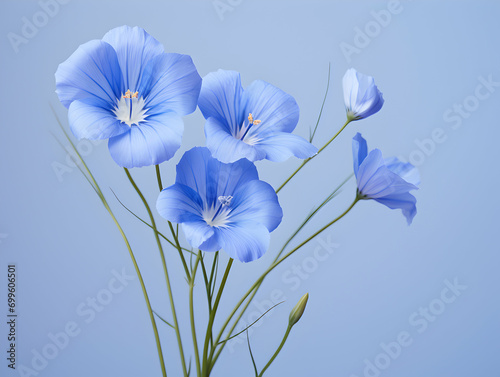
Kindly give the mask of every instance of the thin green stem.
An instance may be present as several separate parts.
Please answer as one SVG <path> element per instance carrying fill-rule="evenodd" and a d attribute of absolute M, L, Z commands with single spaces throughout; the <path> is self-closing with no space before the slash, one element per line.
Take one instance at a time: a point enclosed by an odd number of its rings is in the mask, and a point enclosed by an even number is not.
<path fill-rule="evenodd" d="M 211 368 L 210 367 L 211 361 L 208 357 L 208 351 L 210 340 L 212 334 L 213 326 L 220 301 L 231 267 L 234 259 L 230 258 L 226 267 L 214 304 L 212 312 L 210 314 L 206 334 L 203 352 L 203 364 L 202 377 L 209 377 L 210 372 Z"/>
<path fill-rule="evenodd" d="M 258 376 L 258 377 L 262 377 L 265 371 L 266 371 L 276 358 L 282 349 L 289 335 L 292 328 L 293 327 L 289 325 L 280 344 L 278 348 L 271 358 L 262 370 Z"/>
<path fill-rule="evenodd" d="M 167 287 L 169 296 L 175 330 L 180 354 L 181 362 L 184 374 L 185 377 L 188 377 L 186 366 L 180 331 L 177 318 L 171 285 L 167 266 L 163 249 L 158 233 L 155 220 L 148 203 L 137 185 L 133 179 L 128 169 L 124 168 L 126 174 L 129 180 L 141 199 L 147 211 L 150 218 L 151 224 L 153 228 L 154 234 L 159 250 L 163 268 Z"/>
<path fill-rule="evenodd" d="M 284 187 L 301 169 L 310 161 L 318 155 L 331 143 L 332 143 L 345 128 L 351 121 L 351 119 L 348 119 L 339 131 L 322 147 L 320 148 L 315 156 L 305 159 L 299 167 L 286 179 L 276 191 L 276 193 L 279 193 Z"/>
<path fill-rule="evenodd" d="M 221 345 L 214 357 L 213 355 L 214 351 L 210 356 L 211 367 L 212 369 L 221 353 L 227 343 L 225 342 L 220 342 L 222 335 L 232 319 L 236 314 L 239 309 L 249 296 L 252 295 L 251 299 L 247 301 L 245 306 L 239 315 L 226 336 L 226 340 L 231 336 L 235 328 L 248 307 L 251 301 L 257 292 L 265 278 L 270 272 L 290 256 L 308 243 L 320 234 L 342 218 L 351 210 L 360 199 L 356 195 L 356 197 L 352 204 L 339 216 L 320 229 L 278 260 L 272 263 L 268 269 L 261 275 L 235 306 L 216 337 L 215 344 L 221 343 Z"/>
<path fill-rule="evenodd" d="M 155 165 L 156 174 L 157 178 L 158 185 L 159 187 L 159 191 L 162 191 L 163 189 L 162 183 L 160 170 L 159 165 Z"/>
<path fill-rule="evenodd" d="M 201 251 L 199 251 L 198 255 L 193 268 L 192 273 L 192 277 L 189 286 L 189 297 L 190 317 L 191 329 L 194 349 L 197 374 L 198 377 L 201 377 L 201 369 L 196 331 L 195 323 L 194 310 L 194 303 L 193 294 L 197 269 L 199 263 L 202 258 Z"/>

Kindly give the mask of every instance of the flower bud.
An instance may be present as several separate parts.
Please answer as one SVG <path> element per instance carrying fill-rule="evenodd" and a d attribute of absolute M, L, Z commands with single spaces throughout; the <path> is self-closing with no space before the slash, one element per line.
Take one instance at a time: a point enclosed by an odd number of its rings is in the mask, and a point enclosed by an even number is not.
<path fill-rule="evenodd" d="M 309 296 L 307 292 L 299 301 L 292 310 L 289 317 L 289 327 L 293 326 L 299 321 L 303 314 L 306 307 Z"/>

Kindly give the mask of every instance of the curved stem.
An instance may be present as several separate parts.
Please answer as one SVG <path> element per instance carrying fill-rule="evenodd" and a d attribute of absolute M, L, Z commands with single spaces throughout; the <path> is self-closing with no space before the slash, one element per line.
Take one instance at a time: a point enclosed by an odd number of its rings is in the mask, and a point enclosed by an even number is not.
<path fill-rule="evenodd" d="M 155 220 L 148 203 L 140 190 L 133 179 L 128 169 L 124 168 L 126 174 L 132 185 L 140 197 L 147 211 L 150 218 L 151 224 L 153 228 L 154 234 L 159 250 L 167 286 L 170 302 L 175 330 L 180 354 L 181 362 L 184 374 L 185 377 L 188 376 L 182 343 L 180 331 L 177 318 L 171 285 L 168 271 L 163 249 L 158 233 Z"/>
<path fill-rule="evenodd" d="M 322 147 L 320 148 L 315 156 L 305 159 L 302 163 L 279 187 L 276 191 L 276 193 L 279 193 L 284 187 L 301 169 L 310 161 L 318 155 L 331 143 L 332 143 L 345 128 L 351 121 L 352 120 L 348 119 L 338 132 Z"/>
<path fill-rule="evenodd" d="M 194 286 L 197 268 L 199 263 L 202 258 L 201 252 L 200 250 L 193 268 L 192 275 L 189 287 L 189 300 L 190 314 L 190 318 L 192 337 L 194 349 L 197 372 L 197 376 L 200 377 L 201 375 L 201 370 L 199 354 L 195 323 L 194 310 L 194 300 L 193 296 Z"/>
<path fill-rule="evenodd" d="M 245 303 L 246 299 L 252 294 L 251 299 L 247 301 L 245 306 L 239 315 L 226 336 L 226 340 L 230 337 L 236 326 L 245 312 L 253 298 L 262 284 L 266 276 L 275 268 L 290 256 L 328 228 L 345 216 L 355 205 L 360 200 L 357 195 L 352 204 L 339 216 L 320 229 L 304 241 L 282 257 L 271 264 L 269 268 L 261 275 L 235 306 L 223 325 L 216 338 L 215 343 L 216 345 L 221 343 L 221 346 L 215 355 L 215 358 L 213 355 L 214 351 L 210 356 L 212 369 L 225 346 L 228 342 L 219 342 L 222 336 L 229 323 L 243 303 Z"/>
<path fill-rule="evenodd" d="M 289 325 L 284 335 L 283 339 L 278 348 L 269 361 L 262 370 L 258 376 L 258 377 L 262 377 L 265 371 L 266 371 L 276 358 L 282 349 L 289 335 L 292 328 L 293 327 Z"/>

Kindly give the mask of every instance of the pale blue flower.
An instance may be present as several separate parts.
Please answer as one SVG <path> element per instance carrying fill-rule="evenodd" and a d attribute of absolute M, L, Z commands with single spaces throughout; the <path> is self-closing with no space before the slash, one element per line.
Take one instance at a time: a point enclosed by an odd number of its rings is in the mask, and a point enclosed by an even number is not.
<path fill-rule="evenodd" d="M 382 108 L 384 101 L 382 94 L 375 84 L 373 77 L 362 74 L 351 68 L 345 74 L 343 78 L 343 88 L 345 105 L 348 119 L 351 120 L 359 120 L 370 116 L 376 113 Z"/>
<path fill-rule="evenodd" d="M 267 251 L 271 232 L 281 223 L 282 211 L 274 190 L 269 184 L 259 180 L 257 170 L 253 163 L 245 159 L 229 164 L 223 163 L 212 157 L 209 149 L 197 147 L 185 153 L 177 166 L 176 183 L 161 192 L 157 201 L 157 209 L 160 215 L 170 221 L 181 224 L 186 237 L 191 246 L 206 252 L 211 252 L 223 249 L 232 258 L 247 262 L 258 259 Z"/>
<path fill-rule="evenodd" d="M 239 72 L 220 70 L 204 76 L 199 101 L 199 106 L 206 120 L 205 131 L 207 146 L 214 157 L 223 162 L 230 163 L 245 158 L 251 161 L 266 159 L 273 161 L 283 161 L 293 156 L 303 159 L 311 157 L 317 153 L 317 148 L 301 137 L 292 134 L 298 122 L 299 116 L 299 108 L 293 97 L 270 84 L 260 80 L 255 81 L 243 91 Z"/>
<path fill-rule="evenodd" d="M 193 112 L 196 108 L 201 82 L 201 78 L 189 56 L 164 52 L 163 46 L 143 29 L 136 27 L 121 26 L 110 31 L 100 40 L 93 40 L 82 45 L 63 63 L 57 68 L 56 77 L 57 93 L 62 104 L 69 109 L 68 115 L 71 130 L 77 138 L 98 139 L 109 139 L 108 146 L 112 157 L 119 166 L 130 168 L 158 164 L 171 158 L 180 147 L 183 130 L 182 116 Z"/>
<path fill-rule="evenodd" d="M 416 199 L 409 191 L 418 189 L 420 181 L 418 171 L 412 164 L 402 162 L 396 158 L 383 159 L 381 151 L 377 149 L 367 152 L 367 143 L 359 132 L 353 139 L 353 148 L 354 170 L 357 182 L 358 198 L 363 199 L 372 199 L 392 209 L 401 209 L 410 225 L 417 212 L 416 205 Z"/>

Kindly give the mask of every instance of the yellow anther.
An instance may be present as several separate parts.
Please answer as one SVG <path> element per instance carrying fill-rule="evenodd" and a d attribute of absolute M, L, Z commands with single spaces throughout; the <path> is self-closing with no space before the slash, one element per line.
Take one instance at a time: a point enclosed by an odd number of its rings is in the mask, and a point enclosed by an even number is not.
<path fill-rule="evenodd" d="M 253 122 L 253 117 L 251 113 L 249 113 L 248 120 L 252 125 Z"/>
<path fill-rule="evenodd" d="M 257 125 L 261 123 L 261 120 L 254 120 L 253 123 L 255 125 Z"/>
<path fill-rule="evenodd" d="M 138 92 L 133 93 L 129 90 L 127 90 L 127 92 L 121 97 L 129 99 L 132 98 L 138 98 Z"/>
<path fill-rule="evenodd" d="M 259 120 L 254 120 L 252 113 L 249 113 L 248 120 L 250 124 L 257 125 L 261 123 L 261 121 Z"/>

